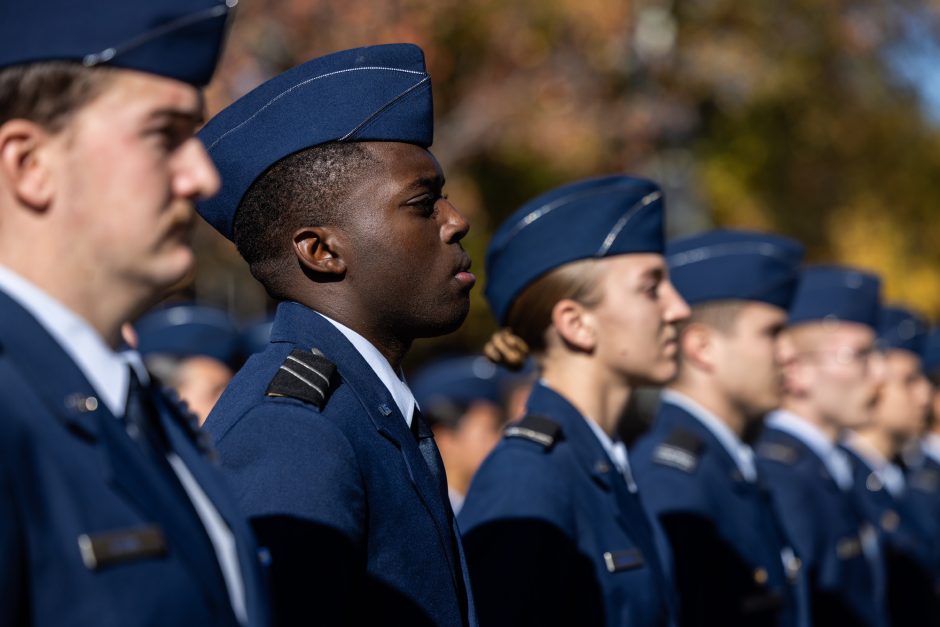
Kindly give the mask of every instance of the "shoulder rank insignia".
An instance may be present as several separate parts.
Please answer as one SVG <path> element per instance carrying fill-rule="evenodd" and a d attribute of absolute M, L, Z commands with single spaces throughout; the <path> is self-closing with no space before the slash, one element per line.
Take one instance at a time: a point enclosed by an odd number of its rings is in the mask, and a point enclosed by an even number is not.
<path fill-rule="evenodd" d="M 504 438 L 520 438 L 529 440 L 540 444 L 547 449 L 551 448 L 560 436 L 561 428 L 559 424 L 548 418 L 540 416 L 531 415 L 523 418 L 517 422 L 511 424 L 504 430 Z"/>
<path fill-rule="evenodd" d="M 940 473 L 934 470 L 927 468 L 922 468 L 913 472 L 909 480 L 909 484 L 912 488 L 922 492 L 934 493 L 940 488 Z"/>
<path fill-rule="evenodd" d="M 759 445 L 756 452 L 757 456 L 764 459 L 788 465 L 794 464 L 799 456 L 799 451 L 795 448 L 787 444 L 772 442 L 766 442 Z"/>
<path fill-rule="evenodd" d="M 700 453 L 704 445 L 701 439 L 694 433 L 681 429 L 675 429 L 667 437 L 653 452 L 652 460 L 657 463 L 691 473 L 697 468 Z"/>
<path fill-rule="evenodd" d="M 331 392 L 336 366 L 317 350 L 306 351 L 295 348 L 287 357 L 266 389 L 266 396 L 294 398 L 313 405 L 320 409 L 325 405 Z"/>

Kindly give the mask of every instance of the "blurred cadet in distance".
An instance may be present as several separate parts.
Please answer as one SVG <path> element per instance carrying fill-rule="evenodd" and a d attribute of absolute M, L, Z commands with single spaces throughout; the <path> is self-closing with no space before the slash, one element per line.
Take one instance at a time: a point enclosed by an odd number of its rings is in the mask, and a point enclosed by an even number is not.
<path fill-rule="evenodd" d="M 937 576 L 936 551 L 937 538 L 930 536 L 930 531 L 907 496 L 907 487 L 903 471 L 896 464 L 905 446 L 916 441 L 924 431 L 932 389 L 922 370 L 922 357 L 927 330 L 926 322 L 911 310 L 885 306 L 881 310 L 878 332 L 878 346 L 883 353 L 884 375 L 875 404 L 870 408 L 870 420 L 846 432 L 842 445 L 852 464 L 854 480 L 852 491 L 861 512 L 878 535 L 886 581 L 887 610 L 892 627 L 940 625 L 940 580 Z"/>
<path fill-rule="evenodd" d="M 744 438 L 759 429 L 764 415 L 781 404 L 782 366 L 787 358 L 780 339 L 799 277 L 804 248 L 793 240 L 770 234 L 732 230 L 715 230 L 671 241 L 665 252 L 672 282 L 693 309 L 690 318 L 679 325 L 679 376 L 664 389 L 659 412 L 649 432 L 640 438 L 631 452 L 635 475 L 645 507 L 660 521 L 671 545 L 680 604 L 680 624 L 686 627 L 785 626 L 796 627 L 807 623 L 806 579 L 776 514 L 760 483 L 752 451 Z"/>
<path fill-rule="evenodd" d="M 175 390 L 180 398 L 197 417 L 201 425 L 224 390 L 239 365 L 241 336 L 235 323 L 223 309 L 193 304 L 174 304 L 148 312 L 134 324 L 138 339 L 137 351 L 142 355 L 149 370 L 165 385 Z"/>
<path fill-rule="evenodd" d="M 883 580 L 877 542 L 873 530 L 859 512 L 851 492 L 853 481 L 851 467 L 844 452 L 836 445 L 845 431 L 867 421 L 883 376 L 883 365 L 875 343 L 880 307 L 880 280 L 875 276 L 849 267 L 815 266 L 803 270 L 782 339 L 789 357 L 784 366 L 784 393 L 781 408 L 768 415 L 756 448 L 758 473 L 769 490 L 785 530 L 803 564 L 810 582 L 810 605 L 813 625 L 884 627 L 886 623 Z"/>
<path fill-rule="evenodd" d="M 443 460 L 447 478 L 449 496 L 455 515 L 459 513 L 473 476 L 483 461 L 500 440 L 507 418 L 507 395 L 510 391 L 513 373 L 494 364 L 483 355 L 445 358 L 428 364 L 409 379 L 416 401 L 432 430 Z"/>

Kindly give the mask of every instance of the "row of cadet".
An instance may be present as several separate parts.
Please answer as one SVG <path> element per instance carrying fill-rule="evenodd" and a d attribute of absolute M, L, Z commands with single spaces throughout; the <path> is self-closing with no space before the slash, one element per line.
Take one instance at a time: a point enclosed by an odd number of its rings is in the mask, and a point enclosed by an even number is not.
<path fill-rule="evenodd" d="M 928 438 L 915 446 L 930 393 L 919 357 L 917 320 L 905 313 L 882 334 L 878 279 L 852 268 L 801 268 L 802 247 L 782 237 L 737 231 L 713 231 L 665 246 L 663 195 L 655 182 L 619 174 L 569 183 L 532 199 L 500 225 L 488 247 L 486 297 L 501 328 L 484 350 L 489 359 L 516 369 L 532 358 L 535 372 L 522 417 L 510 423 L 471 480 L 442 459 L 445 423 L 458 424 L 465 397 L 445 411 L 404 382 L 400 366 L 413 340 L 451 333 L 465 320 L 475 279 L 461 241 L 471 227 L 443 192 L 444 174 L 434 155 L 431 83 L 420 48 L 405 43 L 358 48 L 311 60 L 262 84 L 211 119 L 199 132 L 201 95 L 218 61 L 233 0 L 156 0 L 152 2 L 37 0 L 0 4 L 0 530 L 0 625 L 190 626 L 339 625 L 446 626 L 533 625 L 661 627 L 683 625 L 928 625 L 937 621 L 937 513 L 930 514 L 939 480 Z M 266 345 L 237 371 L 200 429 L 120 341 L 122 326 L 154 304 L 193 269 L 188 237 L 194 203 L 199 214 L 234 243 L 255 277 L 279 303 Z M 657 419 L 630 453 L 616 431 L 623 409 L 642 386 L 667 386 Z M 888 463 L 908 445 L 908 475 Z M 470 483 L 457 516 L 450 499 Z"/>

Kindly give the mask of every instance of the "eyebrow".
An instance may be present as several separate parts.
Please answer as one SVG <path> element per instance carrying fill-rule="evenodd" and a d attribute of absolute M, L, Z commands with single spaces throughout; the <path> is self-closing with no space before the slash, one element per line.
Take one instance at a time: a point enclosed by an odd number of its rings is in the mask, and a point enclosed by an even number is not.
<path fill-rule="evenodd" d="M 641 280 L 652 279 L 650 280 L 661 281 L 665 278 L 666 274 L 663 268 L 659 267 L 655 267 L 644 271 L 641 275 Z"/>
<path fill-rule="evenodd" d="M 169 107 L 156 110 L 149 114 L 148 118 L 152 120 L 157 120 L 168 119 L 177 122 L 188 122 L 197 125 L 203 124 L 205 120 L 205 116 L 201 107 L 197 108 L 181 108 Z"/>
<path fill-rule="evenodd" d="M 430 177 L 420 177 L 414 180 L 404 188 L 408 191 L 425 188 L 440 189 L 444 187 L 446 180 L 443 175 L 437 175 Z"/>

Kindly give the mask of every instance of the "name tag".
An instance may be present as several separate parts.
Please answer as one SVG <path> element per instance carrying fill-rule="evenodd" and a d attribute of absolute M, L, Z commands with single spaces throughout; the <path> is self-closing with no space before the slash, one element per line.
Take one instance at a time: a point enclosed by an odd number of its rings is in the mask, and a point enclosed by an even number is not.
<path fill-rule="evenodd" d="M 84 564 L 90 570 L 98 570 L 105 567 L 136 559 L 161 556 L 168 552 L 165 537 L 159 526 L 143 526 L 132 528 L 122 529 L 92 534 L 83 534 L 78 537 L 78 544 Z"/>
<path fill-rule="evenodd" d="M 604 557 L 605 563 L 609 572 L 613 573 L 636 569 L 644 566 L 645 562 L 642 555 L 639 550 L 633 549 L 628 550 L 611 552 L 605 552 Z"/>

